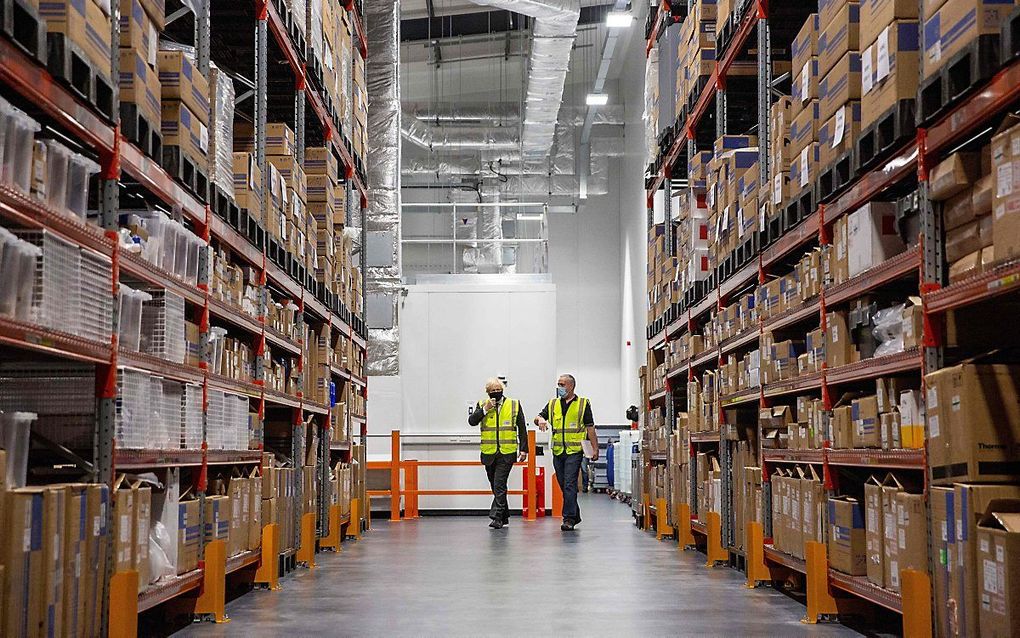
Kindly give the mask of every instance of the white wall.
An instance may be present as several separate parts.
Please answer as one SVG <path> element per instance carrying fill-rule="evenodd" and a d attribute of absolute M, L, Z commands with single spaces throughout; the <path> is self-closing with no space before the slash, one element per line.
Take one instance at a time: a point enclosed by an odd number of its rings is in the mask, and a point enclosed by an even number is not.
<path fill-rule="evenodd" d="M 595 420 L 610 423 L 623 423 L 626 404 L 621 405 L 620 377 L 621 297 L 620 219 L 618 171 L 611 171 L 610 194 L 590 198 L 580 206 L 576 214 L 550 214 L 550 231 L 549 268 L 552 279 L 557 288 L 558 307 L 555 319 L 557 330 L 557 373 L 572 373 L 578 381 L 577 393 L 591 399 Z M 555 378 L 547 382 L 549 393 L 554 391 Z"/>
<path fill-rule="evenodd" d="M 646 335 L 647 313 L 646 309 L 647 229 L 646 196 L 643 186 L 646 155 L 644 129 L 642 120 L 644 87 L 644 41 L 632 36 L 624 51 L 624 67 L 621 79 L 621 91 L 626 97 L 625 155 L 620 163 L 620 190 L 622 273 L 621 398 L 625 405 L 640 405 L 640 385 L 638 379 L 638 368 L 645 363 L 647 342 Z M 647 5 L 635 4 L 635 25 L 643 24 Z"/>

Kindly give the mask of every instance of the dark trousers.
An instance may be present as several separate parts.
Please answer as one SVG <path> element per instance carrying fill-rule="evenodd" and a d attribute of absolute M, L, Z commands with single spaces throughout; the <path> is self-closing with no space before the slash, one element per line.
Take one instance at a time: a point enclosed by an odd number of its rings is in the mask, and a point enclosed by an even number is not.
<path fill-rule="evenodd" d="M 562 513 L 564 522 L 577 524 L 581 521 L 581 517 L 577 500 L 579 472 L 583 458 L 583 452 L 579 452 L 571 454 L 561 454 L 553 456 L 553 463 L 557 481 L 563 495 L 563 504 Z"/>
<path fill-rule="evenodd" d="M 507 496 L 507 485 L 509 475 L 517 457 L 517 453 L 505 454 L 495 453 L 497 454 L 481 454 L 481 460 L 485 468 L 493 495 L 492 502 L 489 515 L 491 519 L 506 523 L 509 518 L 509 510 Z"/>

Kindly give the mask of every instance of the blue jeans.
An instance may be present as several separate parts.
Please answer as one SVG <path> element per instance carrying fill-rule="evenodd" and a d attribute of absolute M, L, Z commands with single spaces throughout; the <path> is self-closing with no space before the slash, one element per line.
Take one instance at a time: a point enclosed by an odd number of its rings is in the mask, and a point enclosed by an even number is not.
<path fill-rule="evenodd" d="M 562 513 L 564 522 L 576 524 L 582 521 L 577 500 L 578 486 L 578 478 L 583 456 L 582 451 L 571 454 L 561 454 L 553 456 L 553 463 L 557 481 L 563 495 L 563 508 Z"/>

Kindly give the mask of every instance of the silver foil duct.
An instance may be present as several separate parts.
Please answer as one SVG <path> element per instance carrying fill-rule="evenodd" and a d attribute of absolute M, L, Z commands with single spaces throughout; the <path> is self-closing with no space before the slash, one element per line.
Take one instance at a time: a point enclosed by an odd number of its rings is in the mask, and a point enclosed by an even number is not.
<path fill-rule="evenodd" d="M 374 376 L 393 376 L 399 374 L 399 305 L 401 285 L 400 174 L 401 116 L 399 58 L 400 9 L 398 0 L 373 0 L 365 4 L 368 48 L 372 53 L 366 62 L 366 81 L 369 101 L 368 116 L 369 144 L 367 164 L 367 179 L 370 189 L 365 217 L 365 233 L 377 239 L 369 243 L 381 254 L 374 254 L 365 245 L 366 263 L 366 305 L 382 315 L 382 319 L 369 322 L 367 374 Z M 393 314 L 385 318 L 387 309 Z"/>
<path fill-rule="evenodd" d="M 554 131 L 562 101 L 563 89 L 573 47 L 580 10 L 579 0 L 472 0 L 475 4 L 502 9 L 534 17 L 532 48 L 529 62 L 525 117 L 522 135 L 522 148 L 525 156 L 544 156 L 548 154 L 553 144 Z"/>

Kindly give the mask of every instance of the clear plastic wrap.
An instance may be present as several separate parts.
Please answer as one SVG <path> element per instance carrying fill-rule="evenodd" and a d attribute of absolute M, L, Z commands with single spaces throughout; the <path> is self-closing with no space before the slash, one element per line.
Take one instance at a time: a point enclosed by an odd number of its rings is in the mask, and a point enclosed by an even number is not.
<path fill-rule="evenodd" d="M 0 181 L 16 188 L 27 194 L 30 192 L 32 172 L 34 144 L 34 135 L 42 128 L 34 119 L 8 102 L 0 98 L 0 148 Z"/>
<path fill-rule="evenodd" d="M 876 312 L 874 318 L 875 326 L 871 332 L 879 343 L 873 356 L 879 357 L 893 354 L 904 351 L 904 344 L 902 330 L 903 321 L 902 317 L 904 305 L 900 304 Z"/>
<path fill-rule="evenodd" d="M 220 374 L 222 369 L 222 361 L 224 349 L 224 342 L 227 332 L 225 329 L 218 327 L 211 327 L 209 333 L 209 344 L 211 355 L 210 370 L 216 374 Z"/>
<path fill-rule="evenodd" d="M 176 541 L 171 537 L 162 521 L 156 520 L 150 530 L 149 540 L 150 582 L 156 582 L 165 577 L 170 578 L 176 576 L 176 568 L 169 556 L 172 552 L 176 553 Z"/>
<path fill-rule="evenodd" d="M 13 317 L 23 321 L 29 319 L 34 302 L 34 288 L 36 260 L 41 254 L 41 249 L 18 238 L 4 228 L 0 228 L 0 315 Z"/>
<path fill-rule="evenodd" d="M 6 452 L 6 488 L 11 489 L 24 487 L 26 482 L 27 467 L 31 426 L 37 418 L 37 414 L 30 412 L 0 412 L 0 445 Z"/>
<path fill-rule="evenodd" d="M 233 169 L 233 128 L 235 104 L 235 90 L 230 75 L 212 64 L 210 70 L 211 116 L 209 159 L 209 175 L 212 182 L 231 198 L 234 198 Z"/>
<path fill-rule="evenodd" d="M 152 296 L 147 292 L 133 289 L 121 283 L 120 287 L 119 304 L 120 311 L 119 344 L 121 349 L 132 351 L 139 351 L 142 310 L 143 303 L 152 300 Z"/>
<path fill-rule="evenodd" d="M 95 162 L 77 153 L 72 153 L 69 158 L 67 187 L 66 191 L 65 210 L 82 219 L 86 218 L 88 199 L 89 182 L 92 175 L 98 173 L 100 167 Z"/>

